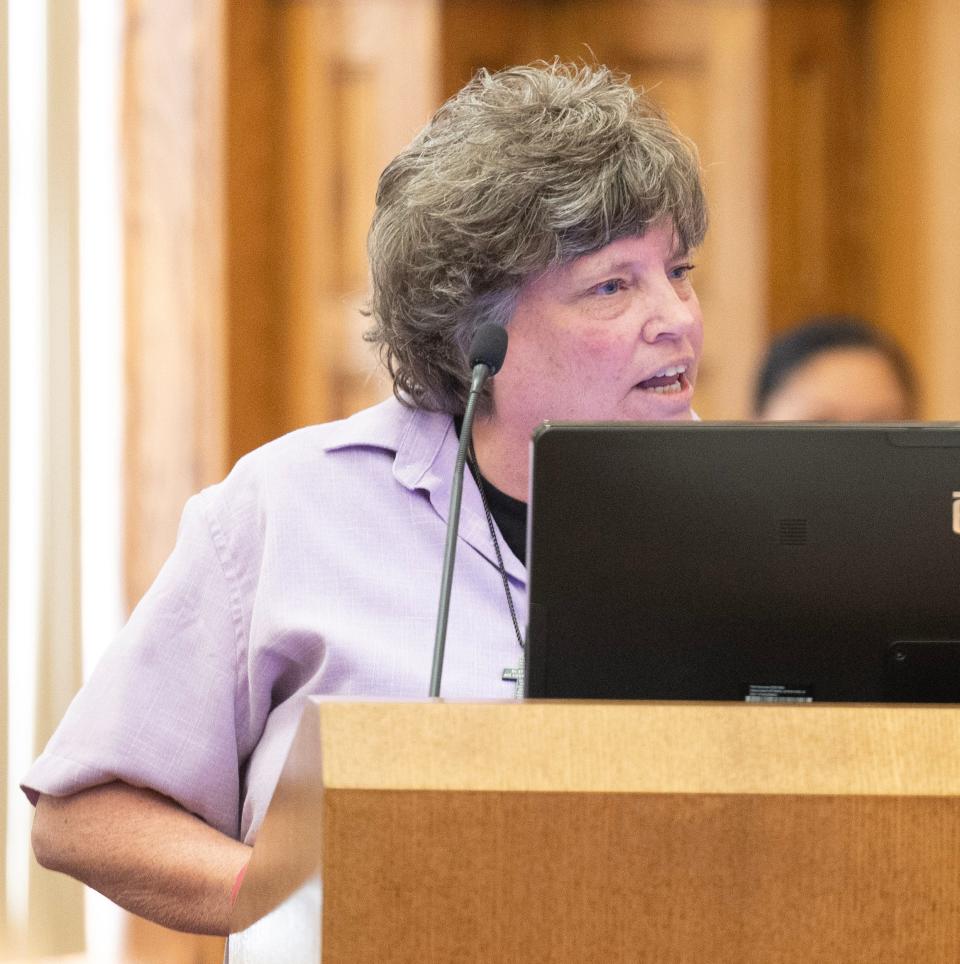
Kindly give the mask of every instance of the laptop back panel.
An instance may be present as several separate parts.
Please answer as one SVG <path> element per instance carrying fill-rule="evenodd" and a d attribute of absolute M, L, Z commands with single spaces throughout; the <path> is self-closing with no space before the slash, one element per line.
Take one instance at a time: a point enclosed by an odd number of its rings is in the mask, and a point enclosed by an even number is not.
<path fill-rule="evenodd" d="M 525 687 L 530 697 L 787 701 L 960 701 L 960 533 L 960 510 L 954 515 L 955 492 L 960 500 L 960 429 L 942 426 L 758 425 L 740 423 L 546 424 L 534 440 L 528 551 L 530 594 Z"/>

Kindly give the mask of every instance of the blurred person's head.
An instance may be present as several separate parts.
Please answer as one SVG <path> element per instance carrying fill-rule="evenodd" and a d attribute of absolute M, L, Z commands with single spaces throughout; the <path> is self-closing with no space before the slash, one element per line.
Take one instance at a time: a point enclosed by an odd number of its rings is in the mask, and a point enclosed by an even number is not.
<path fill-rule="evenodd" d="M 907 359 L 892 339 L 861 319 L 843 316 L 827 316 L 813 319 L 785 333 L 773 342 L 760 368 L 754 396 L 754 413 L 757 418 L 769 421 L 898 421 L 917 418 L 918 396 L 916 382 Z"/>
<path fill-rule="evenodd" d="M 688 253 L 702 241 L 708 221 L 695 148 L 674 131 L 659 108 L 607 67 L 556 63 L 521 66 L 492 73 L 482 70 L 439 110 L 417 138 L 388 165 L 380 179 L 368 245 L 373 287 L 370 311 L 374 323 L 366 338 L 378 345 L 399 398 L 409 404 L 456 414 L 463 412 L 471 380 L 465 357 L 473 334 L 485 321 L 506 325 L 512 341 L 503 372 L 488 386 L 480 410 L 529 405 L 508 389 L 511 380 L 532 379 L 544 392 L 542 409 L 555 411 L 548 378 L 564 387 L 564 402 L 580 397 L 583 417 L 618 417 L 612 394 L 626 378 L 645 383 L 630 401 L 644 400 L 652 418 L 675 402 L 687 414 L 699 353 L 699 309 L 689 281 Z M 633 345 L 643 341 L 633 293 L 641 291 L 641 269 L 656 287 L 646 311 L 674 314 L 685 345 L 666 349 L 667 333 L 642 365 L 625 357 L 624 343 L 612 347 L 614 325 L 602 323 L 599 312 L 633 318 Z M 570 299 L 548 325 L 534 326 L 545 316 L 547 297 Z M 524 372 L 524 351 L 540 361 Z M 610 251 L 611 265 L 589 261 Z M 578 343 L 569 327 L 575 314 Z M 584 283 L 576 295 L 564 287 Z M 610 271 L 594 280 L 590 271 Z M 630 299 L 630 312 L 617 306 Z"/>

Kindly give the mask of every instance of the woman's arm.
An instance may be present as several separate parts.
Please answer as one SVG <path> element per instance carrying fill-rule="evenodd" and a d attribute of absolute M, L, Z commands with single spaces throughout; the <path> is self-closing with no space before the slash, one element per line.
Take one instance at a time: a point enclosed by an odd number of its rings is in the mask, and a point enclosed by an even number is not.
<path fill-rule="evenodd" d="M 161 794 L 116 781 L 62 797 L 43 795 L 38 799 L 31 840 L 40 865 L 75 877 L 133 913 L 170 928 L 193 933 L 223 935 L 228 934 L 232 890 L 238 874 L 249 860 L 253 849 L 221 833 Z"/>

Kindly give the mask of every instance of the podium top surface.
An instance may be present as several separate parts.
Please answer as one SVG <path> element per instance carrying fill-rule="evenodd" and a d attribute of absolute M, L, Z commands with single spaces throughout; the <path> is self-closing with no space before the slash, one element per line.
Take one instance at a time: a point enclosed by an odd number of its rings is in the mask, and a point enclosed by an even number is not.
<path fill-rule="evenodd" d="M 326 790 L 353 789 L 530 792 L 781 794 L 940 796 L 960 794 L 960 706 L 815 704 L 794 706 L 721 703 L 661 703 L 528 701 L 452 702 L 442 701 L 366 702 L 318 697 L 310 700 L 303 722 L 313 729 Z"/>

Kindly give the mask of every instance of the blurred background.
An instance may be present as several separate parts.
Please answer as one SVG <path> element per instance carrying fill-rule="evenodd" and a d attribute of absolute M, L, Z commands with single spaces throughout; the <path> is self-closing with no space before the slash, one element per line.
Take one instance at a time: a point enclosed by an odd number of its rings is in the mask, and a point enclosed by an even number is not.
<path fill-rule="evenodd" d="M 78 960 L 219 961 L 221 942 L 173 937 L 116 913 L 108 903 L 35 866 L 29 851 L 30 808 L 15 787 L 81 681 L 170 551 L 185 498 L 223 475 L 242 453 L 296 426 L 346 415 L 388 392 L 361 337 L 366 286 L 365 237 L 379 170 L 473 71 L 545 58 L 596 60 L 630 73 L 700 147 L 713 223 L 694 274 L 708 328 L 697 407 L 705 418 L 747 418 L 756 365 L 770 337 L 814 313 L 855 313 L 870 319 L 901 343 L 919 375 L 925 418 L 960 419 L 960 4 L 953 0 L 139 0 L 0 0 L 0 696 L 4 729 L 0 745 L 0 956 L 7 960 L 76 955 Z"/>

